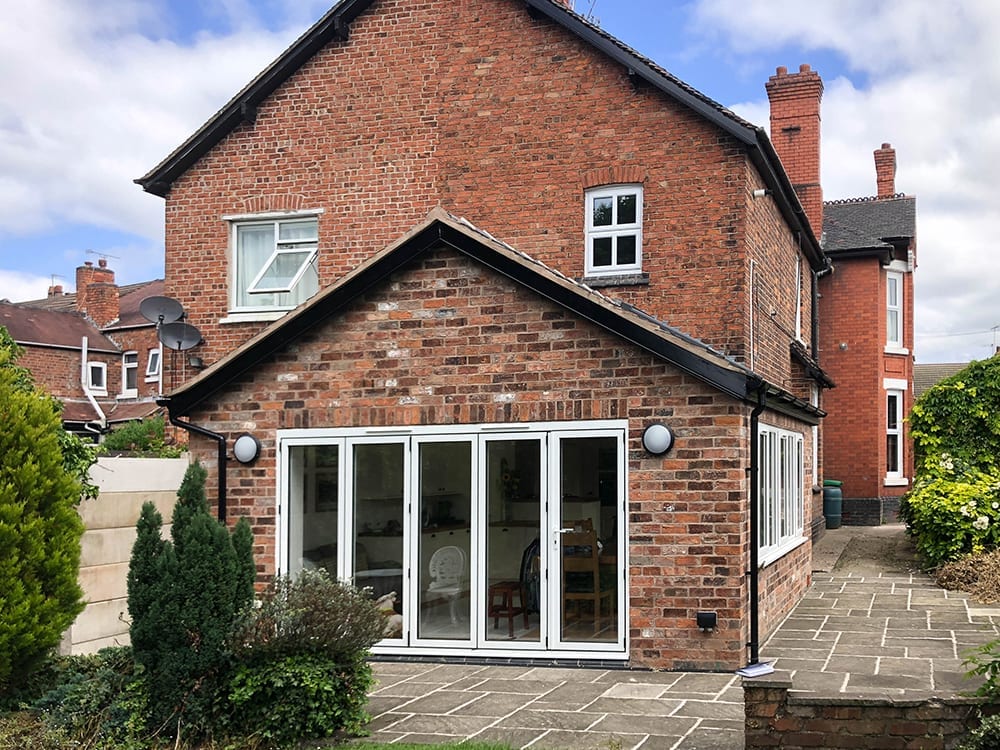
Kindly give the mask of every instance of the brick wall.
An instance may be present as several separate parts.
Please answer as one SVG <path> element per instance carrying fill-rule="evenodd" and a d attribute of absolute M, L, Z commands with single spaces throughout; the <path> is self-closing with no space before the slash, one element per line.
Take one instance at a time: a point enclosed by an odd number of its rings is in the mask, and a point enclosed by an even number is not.
<path fill-rule="evenodd" d="M 81 351 L 38 346 L 23 346 L 23 355 L 19 361 L 20 365 L 30 370 L 35 383 L 51 394 L 59 398 L 85 399 L 85 395 L 81 384 Z M 116 353 L 105 353 L 90 349 L 88 353 L 88 361 L 105 363 L 107 368 L 107 393 L 112 396 L 120 391 L 121 381 L 121 355 Z"/>
<path fill-rule="evenodd" d="M 752 169 L 742 146 L 698 116 L 648 87 L 632 85 L 627 73 L 562 28 L 525 12 L 524 3 L 384 0 L 353 22 L 349 41 L 324 48 L 257 109 L 255 123 L 241 125 L 173 185 L 166 202 L 166 293 L 179 299 L 207 341 L 198 353 L 210 364 L 257 332 L 263 324 L 219 324 L 227 309 L 229 226 L 221 217 L 268 210 L 321 209 L 319 261 L 320 285 L 329 284 L 364 258 L 400 237 L 439 204 L 574 278 L 584 275 L 583 191 L 602 170 L 612 182 L 621 170 L 644 186 L 644 267 L 650 283 L 613 288 L 612 295 L 637 305 L 732 356 L 744 358 L 748 346 L 747 301 L 748 234 L 754 233 L 754 256 L 768 258 L 768 272 L 795 256 L 794 240 L 771 208 L 762 229 L 747 214 Z M 762 374 L 778 384 L 792 380 L 785 335 L 780 352 L 760 358 Z M 770 279 L 780 325 L 790 328 L 784 276 Z"/>
<path fill-rule="evenodd" d="M 747 632 L 745 568 L 747 555 L 745 474 L 749 409 L 512 282 L 448 251 L 428 255 L 372 290 L 367 297 L 289 346 L 191 415 L 193 421 L 232 437 L 248 429 L 263 440 L 262 458 L 254 465 L 228 467 L 230 517 L 249 516 L 254 528 L 258 563 L 265 576 L 273 573 L 275 561 L 275 431 L 282 428 L 452 424 L 626 418 L 630 421 L 628 440 L 631 658 L 634 665 L 676 669 L 731 669 L 744 663 Z M 639 448 L 642 428 L 654 418 L 666 419 L 677 432 L 677 447 L 663 458 L 652 457 Z M 769 623 L 782 615 L 794 596 L 779 593 L 784 586 L 800 587 L 801 581 L 786 583 L 776 576 L 784 564 L 767 571 L 768 605 L 783 609 L 765 615 Z M 216 477 L 215 445 L 192 436 L 191 448 Z M 704 635 L 693 624 L 698 609 L 717 610 L 720 628 Z M 788 559 L 788 566 L 802 566 L 803 559 Z"/>
<path fill-rule="evenodd" d="M 927 750 L 943 750 L 955 748 L 976 724 L 981 700 L 973 698 L 896 698 L 877 696 L 849 696 L 827 697 L 790 692 L 792 684 L 781 672 L 771 676 L 744 680 L 745 720 L 745 749 L 777 748 L 793 750 L 819 748 L 869 748 L 873 750 L 894 750 L 908 748 Z"/>
<path fill-rule="evenodd" d="M 121 347 L 123 352 L 134 351 L 138 354 L 137 388 L 138 398 L 150 398 L 156 396 L 160 393 L 160 380 L 147 380 L 146 375 L 150 350 L 159 348 L 155 326 L 145 327 L 106 331 L 106 335 Z M 168 349 L 163 350 L 163 359 L 169 358 L 172 352 Z M 165 383 L 164 391 L 168 390 L 169 383 Z M 121 369 L 121 359 L 119 358 L 118 368 Z M 180 355 L 187 359 L 186 353 Z"/>

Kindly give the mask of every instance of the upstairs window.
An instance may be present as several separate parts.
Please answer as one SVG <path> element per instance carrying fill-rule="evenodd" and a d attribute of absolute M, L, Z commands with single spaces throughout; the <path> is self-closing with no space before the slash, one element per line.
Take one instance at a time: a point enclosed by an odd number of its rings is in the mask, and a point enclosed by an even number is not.
<path fill-rule="evenodd" d="M 88 390 L 97 395 L 107 395 L 107 367 L 105 363 L 92 361 L 87 363 L 87 386 Z"/>
<path fill-rule="evenodd" d="M 154 381 L 159 379 L 161 360 L 161 349 L 155 348 L 148 351 L 147 365 L 145 373 L 145 377 L 147 381 Z"/>
<path fill-rule="evenodd" d="M 318 222 L 315 217 L 238 222 L 233 224 L 234 271 L 233 310 L 287 309 L 294 307 L 312 296 L 318 289 L 318 275 L 316 267 L 318 240 Z"/>
<path fill-rule="evenodd" d="M 587 252 L 585 273 L 589 276 L 641 273 L 642 217 L 643 199 L 641 186 L 629 185 L 597 188 L 586 191 L 586 242 Z"/>
<path fill-rule="evenodd" d="M 889 271 L 886 276 L 887 286 L 887 296 L 886 300 L 887 308 L 887 335 L 886 346 L 892 348 L 903 348 L 903 340 L 904 317 L 903 312 L 903 274 L 895 271 Z"/>
<path fill-rule="evenodd" d="M 138 394 L 138 353 L 133 351 L 123 353 L 122 364 L 122 396 L 127 397 L 136 397 Z"/>

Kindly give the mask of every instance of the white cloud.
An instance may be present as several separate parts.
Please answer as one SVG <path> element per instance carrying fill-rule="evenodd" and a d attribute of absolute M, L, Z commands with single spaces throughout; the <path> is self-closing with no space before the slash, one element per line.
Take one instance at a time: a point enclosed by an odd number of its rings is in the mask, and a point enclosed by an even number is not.
<path fill-rule="evenodd" d="M 47 277 L 43 277 L 32 274 L 0 269 L 0 290 L 4 290 L 0 294 L 0 299 L 12 301 L 22 301 L 34 299 L 40 299 L 46 297 L 48 288 L 52 280 Z M 64 283 L 57 279 L 56 284 Z"/>
<path fill-rule="evenodd" d="M 701 32 L 708 36 L 723 35 L 726 43 L 746 54 L 774 53 L 776 47 L 789 46 L 842 55 L 857 86 L 844 78 L 826 79 L 823 103 L 823 180 L 826 199 L 872 195 L 875 191 L 873 150 L 890 141 L 897 153 L 896 190 L 917 196 L 919 269 L 916 278 L 916 354 L 918 362 L 951 361 L 989 356 L 994 334 L 989 330 L 1000 322 L 1000 255 L 993 247 L 1000 203 L 994 168 L 1000 161 L 1000 60 L 994 47 L 1000 35 L 1000 4 L 987 0 L 943 4 L 930 0 L 893 0 L 874 4 L 865 0 L 805 4 L 791 0 L 703 0 L 695 11 Z M 733 107 L 743 116 L 757 122 L 767 122 L 767 102 L 757 101 Z M 802 61 L 786 61 L 791 71 Z"/>

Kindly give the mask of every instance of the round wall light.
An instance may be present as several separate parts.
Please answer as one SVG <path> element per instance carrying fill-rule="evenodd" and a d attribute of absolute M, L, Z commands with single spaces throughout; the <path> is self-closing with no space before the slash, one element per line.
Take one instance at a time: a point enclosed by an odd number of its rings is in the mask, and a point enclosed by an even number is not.
<path fill-rule="evenodd" d="M 646 427 L 642 435 L 642 444 L 645 450 L 654 455 L 660 455 L 664 454 L 670 450 L 674 443 L 674 435 L 669 427 L 661 423 L 655 423 Z"/>
<path fill-rule="evenodd" d="M 233 445 L 233 454 L 237 461 L 244 464 L 250 463 L 257 459 L 260 453 L 261 447 L 260 441 L 249 433 L 245 433 L 236 438 Z"/>

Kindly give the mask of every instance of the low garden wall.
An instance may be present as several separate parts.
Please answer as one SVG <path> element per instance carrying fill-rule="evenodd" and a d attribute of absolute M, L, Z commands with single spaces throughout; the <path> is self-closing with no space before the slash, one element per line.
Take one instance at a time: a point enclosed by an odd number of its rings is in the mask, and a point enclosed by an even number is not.
<path fill-rule="evenodd" d="M 87 606 L 63 636 L 60 652 L 66 654 L 94 653 L 102 647 L 129 644 L 127 609 L 127 572 L 141 507 L 147 501 L 153 502 L 168 524 L 172 514 L 177 492 L 189 463 L 186 453 L 183 458 L 169 459 L 127 458 L 100 458 L 90 471 L 91 480 L 99 487 L 100 493 L 97 499 L 82 501 L 78 509 L 86 528 L 81 543 L 81 561 L 79 579 Z"/>
<path fill-rule="evenodd" d="M 898 698 L 875 696 L 841 696 L 829 697 L 791 691 L 792 683 L 783 673 L 777 672 L 769 676 L 744 680 L 745 722 L 745 749 L 781 748 L 796 750 L 803 748 L 863 748 L 877 750 L 950 750 L 958 745 L 978 722 L 978 710 L 982 701 L 975 698 L 953 697 Z"/>

